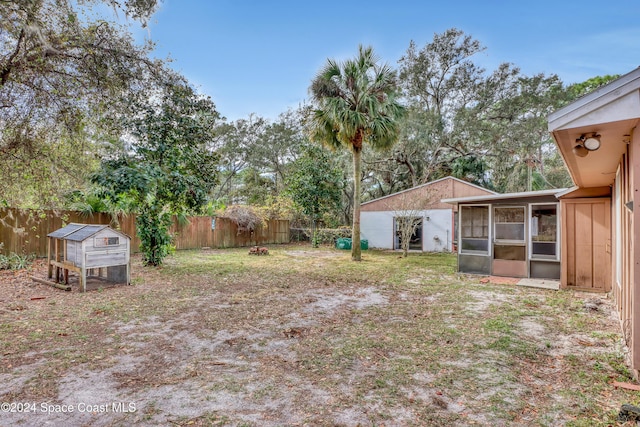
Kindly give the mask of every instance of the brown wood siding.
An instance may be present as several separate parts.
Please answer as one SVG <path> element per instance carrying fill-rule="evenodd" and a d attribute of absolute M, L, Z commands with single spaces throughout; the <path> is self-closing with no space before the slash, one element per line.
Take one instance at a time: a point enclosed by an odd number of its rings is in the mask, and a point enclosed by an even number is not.
<path fill-rule="evenodd" d="M 453 209 L 457 212 L 457 208 L 452 205 L 440 202 L 441 199 L 473 196 L 492 195 L 491 191 L 482 189 L 471 184 L 465 183 L 452 178 L 446 178 L 444 179 L 423 185 L 376 200 L 362 204 L 361 211 L 390 211 L 401 209 L 401 205 L 408 197 L 417 201 L 428 201 L 419 209 Z"/>
<path fill-rule="evenodd" d="M 118 227 L 113 223 L 110 215 L 102 213 L 85 216 L 77 212 L 56 210 L 25 210 L 10 208 L 0 208 L 0 240 L 4 245 L 0 252 L 6 254 L 13 252 L 21 254 L 35 254 L 40 257 L 47 256 L 47 235 L 69 223 L 108 224 L 131 237 L 131 252 L 138 252 L 140 241 L 136 234 L 135 215 L 120 218 Z M 212 217 L 190 217 L 188 225 L 180 226 L 175 219 L 171 231 L 175 235 L 174 243 L 177 249 L 193 249 L 205 247 L 218 248 L 287 243 L 289 242 L 289 220 L 270 220 L 252 235 L 245 233 L 238 233 L 237 225 L 227 218 L 216 218 L 215 230 L 210 229 Z"/>
<path fill-rule="evenodd" d="M 490 195 L 494 194 L 493 192 L 479 188 L 469 184 L 455 180 L 450 180 L 452 187 L 452 191 L 451 196 L 447 196 L 445 197 L 455 198 L 470 197 L 475 196 Z M 451 205 L 445 204 L 449 206 Z"/>
<path fill-rule="evenodd" d="M 628 345 L 631 350 L 631 354 L 632 366 L 636 371 L 640 369 L 640 309 L 636 303 L 636 301 L 640 302 L 640 287 L 636 282 L 636 277 L 640 278 L 640 262 L 638 262 L 638 257 L 635 253 L 635 242 L 640 240 L 640 220 L 636 220 L 635 216 L 640 214 L 640 132 L 634 131 L 632 141 L 629 147 L 628 182 L 628 190 L 627 197 L 624 202 L 633 202 L 633 212 L 630 216 L 630 222 L 628 230 L 629 236 L 629 260 L 628 269 L 629 273 L 628 292 L 628 299 L 630 306 L 629 332 L 630 338 Z"/>
<path fill-rule="evenodd" d="M 562 221 L 561 283 L 563 287 L 600 292 L 606 292 L 610 290 L 611 270 L 610 245 L 611 228 L 610 207 L 610 199 L 598 198 L 596 199 L 570 199 L 561 201 Z"/>
<path fill-rule="evenodd" d="M 627 344 L 633 353 L 640 354 L 640 352 L 635 351 L 634 347 L 631 342 L 632 336 L 630 328 L 632 323 L 633 315 L 633 303 L 632 294 L 634 281 L 634 275 L 633 262 L 634 258 L 633 223 L 633 213 L 626 209 L 625 202 L 632 199 L 632 189 L 630 183 L 633 179 L 633 172 L 629 167 L 629 156 L 628 154 L 623 157 L 623 163 L 624 171 L 622 175 L 622 215 L 623 219 L 622 228 L 622 250 L 623 254 L 622 277 L 622 287 L 623 297 L 621 302 L 624 313 L 621 317 L 623 333 L 627 340 Z M 638 365 L 636 364 L 636 370 Z"/>
<path fill-rule="evenodd" d="M 619 166 L 619 173 L 616 177 L 617 181 L 614 187 L 619 186 L 620 190 L 620 197 L 618 201 L 614 196 L 613 202 L 618 204 L 611 209 L 614 214 L 619 212 L 619 215 L 612 215 L 612 231 L 612 255 L 613 268 L 611 273 L 613 293 L 624 339 L 627 346 L 631 351 L 632 365 L 636 371 L 640 366 L 640 348 L 635 348 L 634 342 L 639 342 L 633 337 L 638 333 L 634 327 L 634 318 L 633 305 L 635 288 L 633 279 L 634 275 L 634 242 L 633 213 L 624 205 L 629 201 L 633 200 L 633 183 L 634 172 L 630 167 L 629 160 L 630 148 L 622 157 Z M 617 268 L 617 259 L 620 259 L 620 273 L 618 282 Z M 620 236 L 616 235 L 617 222 L 619 222 Z M 619 246 L 617 241 L 620 237 Z M 621 247 L 618 253 L 618 246 Z"/>
<path fill-rule="evenodd" d="M 628 168 L 627 163 L 628 159 L 628 155 L 624 154 L 620 165 L 621 169 L 620 177 L 621 183 L 621 198 L 620 202 L 621 217 L 615 220 L 621 221 L 620 227 L 621 229 L 621 254 L 615 253 L 614 257 L 622 257 L 622 271 L 620 283 L 615 282 L 614 294 L 621 323 L 623 326 L 627 320 L 631 319 L 631 307 L 629 295 L 630 282 L 629 281 L 629 252 L 631 249 L 629 239 L 629 232 L 631 224 L 629 216 L 624 206 L 624 200 L 626 200 L 628 181 Z M 614 233 L 614 247 L 617 247 L 615 240 L 617 238 Z"/>

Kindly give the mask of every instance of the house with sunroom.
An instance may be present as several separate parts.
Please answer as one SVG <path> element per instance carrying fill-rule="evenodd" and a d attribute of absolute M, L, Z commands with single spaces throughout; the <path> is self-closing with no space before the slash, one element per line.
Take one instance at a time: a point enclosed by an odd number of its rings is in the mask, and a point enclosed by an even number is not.
<path fill-rule="evenodd" d="M 549 115 L 548 128 L 557 145 L 576 187 L 568 195 L 566 212 L 562 218 L 562 277 L 569 288 L 588 289 L 592 286 L 603 291 L 612 291 L 626 343 L 630 351 L 630 363 L 637 377 L 640 366 L 640 250 L 636 250 L 640 240 L 640 131 L 638 127 L 640 120 L 640 67 Z"/>
<path fill-rule="evenodd" d="M 640 237 L 640 82 L 640 67 L 597 89 L 548 116 L 548 127 L 574 183 L 574 187 L 568 189 L 474 197 L 460 197 L 441 200 L 456 206 L 458 211 L 458 269 L 463 272 L 519 277 L 558 279 L 562 288 L 592 292 L 611 293 L 615 301 L 623 336 L 629 351 L 629 362 L 637 379 L 640 368 L 640 250 L 636 250 Z"/>

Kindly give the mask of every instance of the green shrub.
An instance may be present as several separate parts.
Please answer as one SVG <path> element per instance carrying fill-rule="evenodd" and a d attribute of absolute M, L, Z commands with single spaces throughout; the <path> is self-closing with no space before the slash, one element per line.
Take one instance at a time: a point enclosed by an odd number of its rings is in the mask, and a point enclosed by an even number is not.
<path fill-rule="evenodd" d="M 171 253 L 173 253 L 175 248 L 172 244 L 172 237 L 170 233 L 170 229 L 172 221 L 170 213 L 161 206 L 151 204 L 148 206 L 144 206 L 136 219 L 137 233 L 141 241 L 140 250 L 143 255 L 143 261 L 145 265 L 152 266 L 157 266 L 161 265 L 165 257 Z"/>
<path fill-rule="evenodd" d="M 12 270 L 23 269 L 29 267 L 32 263 L 35 257 L 36 256 L 30 255 L 20 255 L 12 252 L 12 253 L 8 255 L 0 254 L 0 270 Z M 4 245 L 0 242 L 0 251 Z"/>
<path fill-rule="evenodd" d="M 338 238 L 351 238 L 352 228 L 344 226 L 337 228 L 333 229 L 325 228 L 320 228 L 316 230 L 316 242 L 319 244 L 328 244 L 333 245 Z M 305 232 L 311 241 L 311 229 L 305 230 Z"/>

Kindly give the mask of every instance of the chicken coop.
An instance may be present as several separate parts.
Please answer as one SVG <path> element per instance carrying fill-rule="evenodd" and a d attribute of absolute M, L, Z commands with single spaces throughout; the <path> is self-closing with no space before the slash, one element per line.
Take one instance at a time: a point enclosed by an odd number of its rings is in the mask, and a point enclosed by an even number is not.
<path fill-rule="evenodd" d="M 48 235 L 48 276 L 51 280 L 54 276 L 57 283 L 63 282 L 69 284 L 69 271 L 78 273 L 80 289 L 86 293 L 88 280 L 112 283 L 130 283 L 130 237 L 105 225 L 71 223 L 53 232 Z"/>

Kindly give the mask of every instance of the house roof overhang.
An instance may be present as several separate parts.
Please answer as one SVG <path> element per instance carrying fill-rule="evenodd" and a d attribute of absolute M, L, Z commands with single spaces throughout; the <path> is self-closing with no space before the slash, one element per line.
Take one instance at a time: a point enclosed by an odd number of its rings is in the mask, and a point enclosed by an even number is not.
<path fill-rule="evenodd" d="M 592 92 L 548 116 L 548 128 L 556 143 L 563 159 L 575 184 L 582 188 L 611 186 L 615 178 L 616 171 L 622 155 L 626 152 L 626 145 L 630 143 L 633 130 L 640 120 L 640 67 L 631 72 Z M 584 157 L 577 156 L 574 150 L 582 135 L 600 134 L 601 147 L 597 150 L 590 152 Z"/>

